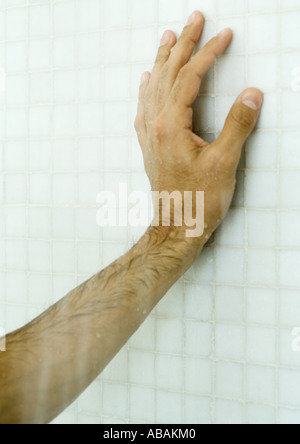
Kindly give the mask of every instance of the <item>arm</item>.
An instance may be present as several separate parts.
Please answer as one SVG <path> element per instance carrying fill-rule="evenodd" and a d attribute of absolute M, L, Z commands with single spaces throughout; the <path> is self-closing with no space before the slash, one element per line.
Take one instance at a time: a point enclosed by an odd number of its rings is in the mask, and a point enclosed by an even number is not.
<path fill-rule="evenodd" d="M 137 117 L 135 125 L 144 157 L 146 171 L 154 191 L 178 192 L 205 190 L 205 230 L 203 236 L 196 238 L 186 238 L 186 226 L 174 227 L 174 216 L 180 209 L 173 205 L 170 227 L 150 227 L 140 241 L 124 256 L 72 292 L 28 325 L 7 336 L 7 351 L 0 354 L 0 423 L 45 423 L 50 421 L 72 402 L 93 380 L 104 368 L 137 329 L 158 302 L 182 274 L 189 268 L 200 253 L 209 236 L 215 231 L 229 208 L 234 191 L 236 171 L 243 144 L 254 127 L 262 105 L 262 95 L 258 90 L 249 89 L 240 95 L 232 108 L 220 137 L 210 145 L 192 132 L 192 106 L 200 86 L 202 76 L 231 42 L 232 34 L 230 30 L 226 30 L 211 41 L 189 61 L 204 24 L 204 19 L 200 13 L 195 13 L 184 30 L 177 44 L 175 34 L 169 31 L 164 34 L 153 71 L 143 75 L 140 91 Z"/>

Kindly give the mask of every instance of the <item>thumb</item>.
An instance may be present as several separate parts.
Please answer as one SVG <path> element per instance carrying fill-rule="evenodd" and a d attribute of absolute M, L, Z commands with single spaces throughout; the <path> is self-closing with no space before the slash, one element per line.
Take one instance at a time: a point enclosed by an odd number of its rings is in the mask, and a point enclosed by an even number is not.
<path fill-rule="evenodd" d="M 238 163 L 240 158 L 242 148 L 246 140 L 254 128 L 258 119 L 263 103 L 263 94 L 260 90 L 253 88 L 249 88 L 240 94 L 230 111 L 227 118 L 223 129 L 217 141 L 222 150 L 226 150 L 226 158 L 228 154 L 234 163 Z"/>

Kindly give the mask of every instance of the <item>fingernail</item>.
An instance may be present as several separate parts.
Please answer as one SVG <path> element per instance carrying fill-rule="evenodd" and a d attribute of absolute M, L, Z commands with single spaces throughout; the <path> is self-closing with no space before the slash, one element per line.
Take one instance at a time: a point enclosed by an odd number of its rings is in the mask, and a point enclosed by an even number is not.
<path fill-rule="evenodd" d="M 195 10 L 189 17 L 187 23 L 187 25 L 189 25 L 195 22 L 196 17 L 197 13 Z"/>
<path fill-rule="evenodd" d="M 160 44 L 162 46 L 168 44 L 170 40 L 170 35 L 169 31 L 165 31 L 161 39 Z"/>
<path fill-rule="evenodd" d="M 226 28 L 222 30 L 216 35 L 220 37 L 221 37 L 227 34 L 230 29 L 231 32 L 231 29 L 230 28 Z"/>
<path fill-rule="evenodd" d="M 260 109 L 262 105 L 263 97 L 262 95 L 257 92 L 253 91 L 253 92 L 250 91 L 249 93 L 248 91 L 242 99 L 243 104 L 252 109 L 256 111 Z"/>

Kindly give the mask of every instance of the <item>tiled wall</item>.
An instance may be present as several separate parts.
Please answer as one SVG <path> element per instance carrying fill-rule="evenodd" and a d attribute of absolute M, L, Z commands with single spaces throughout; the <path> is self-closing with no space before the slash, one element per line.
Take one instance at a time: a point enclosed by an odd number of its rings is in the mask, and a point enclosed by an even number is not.
<path fill-rule="evenodd" d="M 224 27 L 231 26 L 235 34 L 233 43 L 206 77 L 195 110 L 195 130 L 204 132 L 209 141 L 219 133 L 227 113 L 237 94 L 247 86 L 258 86 L 265 92 L 265 104 L 257 129 L 247 143 L 238 174 L 238 188 L 232 208 L 212 244 L 207 247 L 197 262 L 174 287 L 115 359 L 81 397 L 57 419 L 56 423 L 170 423 L 300 423 L 300 352 L 292 350 L 293 329 L 300 326 L 300 94 L 299 90 L 300 56 L 300 0 L 1 0 L 0 7 L 0 106 L 0 189 L 1 207 L 0 230 L 0 325 L 9 331 L 27 322 L 74 287 L 126 251 L 142 232 L 135 228 L 101 229 L 95 224 L 97 192 L 117 188 L 120 182 L 126 182 L 132 190 L 149 190 L 133 125 L 136 108 L 139 77 L 143 71 L 151 69 L 163 29 L 171 28 L 179 33 L 188 15 L 195 9 L 203 11 L 207 20 L 202 43 Z M 4 70 L 6 74 L 5 92 L 3 82 Z"/>

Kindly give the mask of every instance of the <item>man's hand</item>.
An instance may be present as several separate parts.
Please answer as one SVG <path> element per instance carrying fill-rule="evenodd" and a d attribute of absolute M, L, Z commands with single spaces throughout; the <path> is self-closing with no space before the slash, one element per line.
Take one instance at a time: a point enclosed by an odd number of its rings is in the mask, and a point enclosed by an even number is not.
<path fill-rule="evenodd" d="M 201 245 L 216 229 L 229 209 L 235 189 L 236 179 L 236 172 L 244 142 L 254 128 L 263 103 L 263 95 L 259 90 L 252 88 L 245 90 L 237 99 L 230 112 L 220 137 L 210 145 L 192 132 L 192 106 L 197 96 L 203 76 L 232 41 L 232 32 L 229 28 L 224 30 L 209 42 L 195 55 L 191 58 L 193 52 L 202 32 L 205 20 L 200 12 L 195 11 L 191 16 L 177 44 L 175 34 L 171 31 L 166 31 L 163 35 L 154 68 L 151 74 L 147 72 L 143 74 L 140 88 L 138 109 L 135 126 L 143 153 L 146 172 L 149 178 L 153 191 L 181 191 L 205 191 L 205 232 L 201 240 Z"/>

